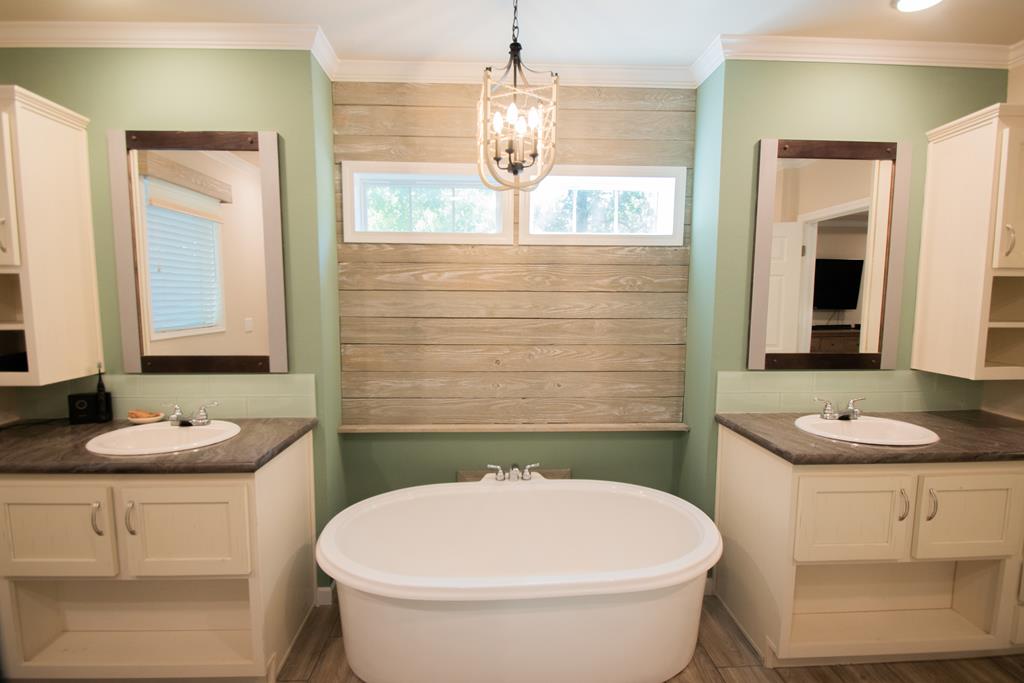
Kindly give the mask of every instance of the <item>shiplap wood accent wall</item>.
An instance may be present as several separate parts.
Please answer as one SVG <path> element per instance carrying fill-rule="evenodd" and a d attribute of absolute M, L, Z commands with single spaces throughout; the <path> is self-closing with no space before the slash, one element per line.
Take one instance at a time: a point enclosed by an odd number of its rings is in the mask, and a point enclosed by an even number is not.
<path fill-rule="evenodd" d="M 354 244 L 340 243 L 338 253 L 342 370 L 342 431 L 682 430 L 682 419 L 689 251 L 688 247 L 622 247 Z M 338 82 L 334 84 L 334 160 L 474 162 L 476 86 Z M 565 87 L 560 90 L 558 160 L 567 164 L 693 166 L 695 91 L 691 90 L 628 88 Z M 689 226 L 693 172 L 687 173 L 686 234 Z M 339 206 L 342 201 L 339 176 L 336 181 Z"/>

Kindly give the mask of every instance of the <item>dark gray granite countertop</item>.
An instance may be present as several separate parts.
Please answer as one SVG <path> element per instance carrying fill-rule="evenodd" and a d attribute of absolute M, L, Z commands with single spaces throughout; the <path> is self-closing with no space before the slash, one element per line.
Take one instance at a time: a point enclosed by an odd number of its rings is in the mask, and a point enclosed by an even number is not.
<path fill-rule="evenodd" d="M 130 425 L 125 419 L 103 424 L 71 425 L 65 420 L 20 423 L 0 429 L 0 474 L 184 474 L 253 473 L 314 427 L 317 422 L 315 418 L 264 418 L 260 419 L 231 419 L 242 428 L 238 435 L 223 442 L 202 448 L 167 454 L 140 456 L 103 456 L 86 451 L 85 445 L 91 438 L 102 433 Z"/>
<path fill-rule="evenodd" d="M 982 411 L 942 411 L 938 412 L 912 412 L 880 413 L 875 416 L 899 420 L 925 427 L 939 435 L 940 441 L 931 445 L 894 447 L 850 443 L 815 436 L 797 428 L 793 422 L 804 413 L 733 413 L 715 415 L 718 422 L 795 465 L 971 462 L 1024 460 L 1024 422 Z"/>

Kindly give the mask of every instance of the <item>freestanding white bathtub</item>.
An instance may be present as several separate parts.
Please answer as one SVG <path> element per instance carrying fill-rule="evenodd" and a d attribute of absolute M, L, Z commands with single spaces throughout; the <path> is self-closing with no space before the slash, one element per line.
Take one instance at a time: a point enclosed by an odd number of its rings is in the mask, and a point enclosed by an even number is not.
<path fill-rule="evenodd" d="M 482 482 L 420 486 L 383 494 L 351 506 L 331 520 L 320 535 L 316 553 L 319 566 L 337 581 L 346 653 L 352 670 L 367 683 L 663 683 L 689 664 L 695 648 L 706 573 L 721 556 L 722 538 L 711 520 L 697 508 L 674 496 L 640 486 L 601 481 L 563 480 L 495 481 L 491 474 Z"/>

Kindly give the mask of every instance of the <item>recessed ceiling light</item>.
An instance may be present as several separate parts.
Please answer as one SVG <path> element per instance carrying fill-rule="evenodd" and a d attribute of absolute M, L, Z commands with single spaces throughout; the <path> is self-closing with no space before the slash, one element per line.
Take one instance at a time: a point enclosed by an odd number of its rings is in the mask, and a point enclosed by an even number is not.
<path fill-rule="evenodd" d="M 908 13 L 915 12 L 927 9 L 939 4 L 943 0 L 893 0 L 893 7 L 902 12 Z"/>

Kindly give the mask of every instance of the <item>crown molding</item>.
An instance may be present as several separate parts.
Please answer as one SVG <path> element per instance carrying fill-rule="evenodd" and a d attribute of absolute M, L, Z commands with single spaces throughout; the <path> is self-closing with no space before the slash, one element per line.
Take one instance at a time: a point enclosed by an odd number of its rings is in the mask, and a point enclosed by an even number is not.
<path fill-rule="evenodd" d="M 1021 41 L 1009 47 L 1009 68 L 1017 68 L 1024 67 L 1024 40 Z"/>
<path fill-rule="evenodd" d="M 477 84 L 481 82 L 483 70 L 487 65 L 483 62 L 432 62 L 338 59 L 333 70 L 327 71 L 333 81 L 397 82 L 424 83 Z M 697 86 L 692 70 L 686 66 L 571 65 L 531 64 L 531 68 L 538 71 L 552 71 L 559 75 L 561 84 L 615 87 L 690 88 Z"/>
<path fill-rule="evenodd" d="M 726 58 L 722 40 L 723 36 L 719 35 L 713 39 L 697 59 L 692 66 L 693 73 L 697 84 L 703 83 L 718 67 L 724 63 Z"/>

